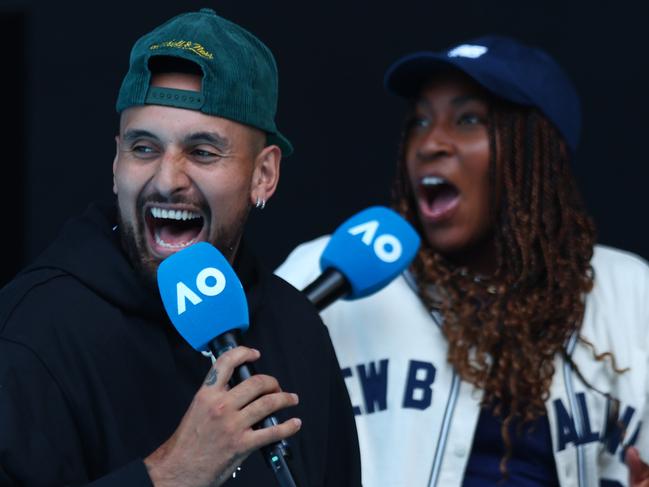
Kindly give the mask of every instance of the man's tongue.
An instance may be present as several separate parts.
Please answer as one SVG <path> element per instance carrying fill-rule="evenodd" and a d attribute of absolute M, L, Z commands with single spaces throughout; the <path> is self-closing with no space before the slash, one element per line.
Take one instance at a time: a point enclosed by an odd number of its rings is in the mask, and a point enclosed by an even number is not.
<path fill-rule="evenodd" d="M 155 233 L 157 242 L 162 245 L 176 247 L 182 247 L 194 242 L 200 232 L 200 226 L 180 223 L 170 223 L 168 224 L 160 224 L 156 225 Z"/>

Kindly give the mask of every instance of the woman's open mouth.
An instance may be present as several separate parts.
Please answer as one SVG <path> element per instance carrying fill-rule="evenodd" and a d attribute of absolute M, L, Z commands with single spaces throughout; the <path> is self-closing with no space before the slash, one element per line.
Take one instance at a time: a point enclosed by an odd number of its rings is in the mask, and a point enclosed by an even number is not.
<path fill-rule="evenodd" d="M 418 197 L 421 216 L 426 219 L 437 222 L 450 217 L 459 204 L 460 198 L 460 194 L 456 186 L 444 178 L 437 176 L 424 176 L 419 180 Z"/>
<path fill-rule="evenodd" d="M 145 222 L 147 230 L 147 238 L 150 248 L 155 256 L 163 258 L 195 243 L 206 239 L 206 219 L 200 212 L 175 205 L 173 206 L 152 205 L 145 208 Z"/>

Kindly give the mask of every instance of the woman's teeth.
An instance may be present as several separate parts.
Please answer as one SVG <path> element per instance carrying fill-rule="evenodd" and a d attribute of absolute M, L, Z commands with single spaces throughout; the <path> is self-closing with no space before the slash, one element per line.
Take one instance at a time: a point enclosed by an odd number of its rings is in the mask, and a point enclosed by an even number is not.
<path fill-rule="evenodd" d="M 421 179 L 421 184 L 424 186 L 435 186 L 447 183 L 447 181 L 443 178 L 435 176 L 426 176 Z"/>

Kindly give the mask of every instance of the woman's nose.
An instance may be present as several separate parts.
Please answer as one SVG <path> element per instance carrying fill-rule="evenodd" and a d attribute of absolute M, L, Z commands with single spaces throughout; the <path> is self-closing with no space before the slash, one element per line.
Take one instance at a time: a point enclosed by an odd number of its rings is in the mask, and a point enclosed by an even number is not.
<path fill-rule="evenodd" d="M 451 136 L 441 126 L 432 126 L 424 136 L 420 139 L 419 146 L 417 149 L 417 155 L 419 158 L 424 160 L 437 158 L 450 155 L 454 152 L 454 145 Z"/>

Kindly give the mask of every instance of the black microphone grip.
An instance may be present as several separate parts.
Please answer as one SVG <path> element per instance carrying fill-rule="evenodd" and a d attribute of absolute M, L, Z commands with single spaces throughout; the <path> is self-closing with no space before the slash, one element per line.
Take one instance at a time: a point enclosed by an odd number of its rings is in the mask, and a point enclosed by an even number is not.
<path fill-rule="evenodd" d="M 351 285 L 345 276 L 340 272 L 333 268 L 327 268 L 320 276 L 305 288 L 302 291 L 319 312 L 335 301 L 351 292 Z"/>
<path fill-rule="evenodd" d="M 284 440 L 260 448 L 267 463 L 273 472 L 280 487 L 297 487 L 297 486 L 286 460 L 290 455 L 288 443 Z M 229 350 L 239 345 L 235 332 L 230 331 L 222 334 L 212 340 L 208 345 L 215 358 Z M 252 376 L 254 372 L 251 366 L 247 364 L 242 364 L 234 370 L 230 383 L 231 387 L 242 382 Z M 264 428 L 274 426 L 278 424 L 278 422 L 274 415 L 269 415 L 254 427 L 259 428 Z"/>

